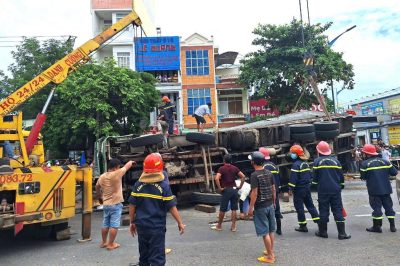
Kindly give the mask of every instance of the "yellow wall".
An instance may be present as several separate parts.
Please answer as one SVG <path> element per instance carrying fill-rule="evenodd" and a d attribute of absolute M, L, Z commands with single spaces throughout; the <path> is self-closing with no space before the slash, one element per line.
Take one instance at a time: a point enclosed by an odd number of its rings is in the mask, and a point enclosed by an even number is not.
<path fill-rule="evenodd" d="M 215 122 L 217 119 L 216 91 L 215 80 L 215 68 L 213 54 L 213 46 L 207 45 L 203 46 L 181 46 L 181 61 L 182 83 L 182 92 L 183 114 L 183 122 L 185 128 L 194 128 L 197 126 L 195 120 L 192 116 L 188 114 L 188 108 L 187 89 L 210 89 L 210 94 L 212 106 L 212 116 Z M 186 76 L 186 50 L 208 50 L 209 60 L 209 75 L 203 76 Z M 208 126 L 212 126 L 210 122 L 208 117 L 205 117 Z"/>

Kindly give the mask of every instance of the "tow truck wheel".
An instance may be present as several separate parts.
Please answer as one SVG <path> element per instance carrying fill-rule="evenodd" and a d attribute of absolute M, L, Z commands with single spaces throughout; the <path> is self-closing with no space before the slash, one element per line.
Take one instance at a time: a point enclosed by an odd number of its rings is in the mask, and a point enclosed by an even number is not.
<path fill-rule="evenodd" d="M 191 196 L 192 203 L 214 204 L 220 204 L 221 199 L 221 195 L 216 193 L 207 193 L 197 192 L 193 192 Z"/>
<path fill-rule="evenodd" d="M 186 136 L 186 140 L 195 143 L 200 144 L 204 144 L 208 145 L 215 144 L 215 137 L 213 134 L 203 133 L 194 132 L 190 133 L 187 133 Z"/>
<path fill-rule="evenodd" d="M 133 147 L 139 147 L 155 145 L 159 144 L 163 142 L 164 136 L 161 134 L 153 134 L 151 135 L 146 135 L 135 138 L 133 138 L 130 142 L 130 146 Z"/>
<path fill-rule="evenodd" d="M 295 133 L 307 133 L 314 132 L 314 125 L 312 124 L 294 124 L 289 126 L 290 127 L 290 131 L 292 134 Z"/>
<path fill-rule="evenodd" d="M 335 121 L 324 121 L 322 122 L 315 122 L 314 125 L 316 131 L 328 131 L 337 130 L 339 127 L 339 123 Z"/>

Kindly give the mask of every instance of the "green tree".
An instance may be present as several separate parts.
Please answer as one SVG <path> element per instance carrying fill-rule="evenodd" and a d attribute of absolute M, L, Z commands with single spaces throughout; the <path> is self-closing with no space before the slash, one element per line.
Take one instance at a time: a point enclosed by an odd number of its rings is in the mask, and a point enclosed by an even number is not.
<path fill-rule="evenodd" d="M 159 94 L 155 88 L 155 78 L 147 73 L 138 73 L 126 68 L 119 68 L 112 59 L 101 64 L 89 64 L 82 67 L 76 72 L 72 74 L 61 84 L 57 87 L 55 99 L 50 108 L 44 131 L 47 148 L 61 152 L 71 149 L 91 148 L 96 139 L 103 136 L 135 133 L 141 131 L 140 124 L 149 119 L 149 113 L 159 100 Z"/>
<path fill-rule="evenodd" d="M 281 112 L 286 113 L 290 112 L 295 106 L 298 100 L 300 99 L 298 104 L 304 108 L 308 108 L 317 101 L 307 81 L 307 71 L 303 63 L 303 57 L 306 51 L 311 52 L 314 56 L 314 63 L 316 74 L 316 81 L 323 86 L 322 93 L 326 96 L 327 89 L 330 87 L 332 81 L 342 82 L 345 89 L 353 89 L 354 85 L 354 78 L 353 66 L 345 62 L 342 57 L 342 53 L 335 52 L 327 45 L 327 37 L 323 34 L 333 23 L 328 23 L 324 25 L 304 25 L 305 48 L 302 42 L 302 33 L 301 22 L 294 19 L 290 24 L 280 25 L 258 25 L 253 32 L 256 36 L 252 44 L 258 47 L 257 51 L 247 54 L 242 61 L 241 71 L 239 82 L 250 88 L 255 88 L 256 93 L 255 98 L 265 97 L 271 106 L 277 106 Z"/>
<path fill-rule="evenodd" d="M 66 40 L 62 40 L 50 39 L 42 42 L 35 38 L 24 38 L 21 44 L 17 46 L 15 51 L 12 51 L 12 55 L 15 62 L 8 67 L 10 73 L 10 77 L 0 73 L 0 85 L 2 85 L 2 95 L 8 95 L 15 91 L 33 78 L 45 70 L 57 61 L 72 51 L 74 43 L 74 38 L 69 38 Z M 41 91 L 24 103 L 17 109 L 24 111 L 24 119 L 34 118 L 41 110 L 53 85 L 49 85 Z"/>

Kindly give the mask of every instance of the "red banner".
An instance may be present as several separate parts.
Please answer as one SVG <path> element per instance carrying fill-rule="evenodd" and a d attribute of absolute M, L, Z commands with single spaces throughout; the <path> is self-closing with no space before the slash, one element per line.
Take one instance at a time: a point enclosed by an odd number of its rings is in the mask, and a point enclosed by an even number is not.
<path fill-rule="evenodd" d="M 268 107 L 268 103 L 267 100 L 263 99 L 258 99 L 260 100 L 251 100 L 250 103 L 250 112 L 251 118 L 253 118 L 257 116 L 277 116 L 279 115 L 279 111 L 276 109 L 272 109 Z"/>

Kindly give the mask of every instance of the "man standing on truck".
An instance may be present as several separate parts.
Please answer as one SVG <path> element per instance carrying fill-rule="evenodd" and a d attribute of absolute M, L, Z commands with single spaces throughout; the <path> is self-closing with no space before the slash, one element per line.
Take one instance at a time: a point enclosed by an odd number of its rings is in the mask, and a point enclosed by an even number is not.
<path fill-rule="evenodd" d="M 268 149 L 263 147 L 262 147 L 258 150 L 265 156 L 265 160 L 264 169 L 268 170 L 273 174 L 275 186 L 276 193 L 275 210 L 276 225 L 277 225 L 276 233 L 280 235 L 282 234 L 281 227 L 281 220 L 283 217 L 280 210 L 279 198 L 280 186 L 280 178 L 279 169 L 274 163 L 270 161 L 270 154 Z"/>
<path fill-rule="evenodd" d="M 162 107 L 164 112 L 163 112 L 165 120 L 168 124 L 168 134 L 171 135 L 174 133 L 174 121 L 176 113 L 176 109 L 175 105 L 171 103 L 171 101 L 168 96 L 164 96 L 163 95 L 162 100 L 165 104 Z"/>
<path fill-rule="evenodd" d="M 324 141 L 320 141 L 316 147 L 317 150 L 320 156 L 316 159 L 315 159 L 313 167 L 314 175 L 313 184 L 317 185 L 318 189 L 318 198 L 320 218 L 318 225 L 319 230 L 315 234 L 320 237 L 324 238 L 328 238 L 327 229 L 327 224 L 329 221 L 329 208 L 331 208 L 337 227 L 339 240 L 348 239 L 352 237 L 346 234 L 345 229 L 345 220 L 342 211 L 343 207 L 341 195 L 341 189 L 344 188 L 344 178 L 340 162 L 335 157 L 330 156 L 332 152 L 328 143 Z"/>
<path fill-rule="evenodd" d="M 103 248 L 106 247 L 109 251 L 120 247 L 120 244 L 114 242 L 116 238 L 120 224 L 122 209 L 123 196 L 122 189 L 122 178 L 127 171 L 132 167 L 133 161 L 129 161 L 120 169 L 121 161 L 113 157 L 108 164 L 108 171 L 100 176 L 96 184 L 96 193 L 100 203 L 103 204 L 103 226 L 101 230 L 102 236 L 102 242 L 99 247 Z"/>
<path fill-rule="evenodd" d="M 232 165 L 232 157 L 229 153 L 224 156 L 224 165 L 220 167 L 216 176 L 215 179 L 218 190 L 222 193 L 218 223 L 216 226 L 210 228 L 214 230 L 221 231 L 222 229 L 222 224 L 225 214 L 228 210 L 228 206 L 230 202 L 231 214 L 231 218 L 232 222 L 231 229 L 232 232 L 236 232 L 236 212 L 238 208 L 238 198 L 239 200 L 238 190 L 242 189 L 245 180 L 245 176 L 236 166 Z M 236 184 L 235 181 L 239 176 L 241 181 L 239 187 L 236 188 Z"/>
<path fill-rule="evenodd" d="M 195 111 L 193 115 L 193 116 L 196 120 L 198 132 L 203 132 L 204 130 L 204 125 L 206 124 L 206 120 L 204 118 L 205 114 L 206 115 L 209 117 L 213 124 L 215 124 L 215 123 L 211 115 L 211 113 L 210 109 L 213 103 L 209 102 L 208 103 L 204 105 L 200 105 Z"/>
<path fill-rule="evenodd" d="M 137 233 L 138 237 L 140 258 L 139 259 L 139 265 L 165 265 L 166 261 L 165 256 L 165 244 L 166 222 L 167 211 L 169 211 L 178 224 L 180 234 L 184 233 L 185 226 L 176 207 L 177 202 L 175 197 L 172 193 L 168 181 L 164 175 L 164 164 L 160 154 L 152 153 L 145 158 L 143 165 L 143 172 L 139 179 L 135 184 L 129 199 L 130 232 L 134 238 Z"/>
<path fill-rule="evenodd" d="M 393 203 L 391 198 L 392 190 L 390 180 L 390 176 L 396 176 L 398 172 L 394 166 L 390 162 L 378 157 L 378 154 L 374 145 L 370 144 L 365 144 L 362 151 L 366 156 L 368 158 L 362 162 L 360 169 L 361 179 L 366 180 L 369 197 L 369 201 L 370 205 L 373 210 L 372 214 L 373 226 L 366 229 L 369 232 L 382 233 L 382 222 L 383 218 L 382 207 L 385 209 L 385 213 L 390 223 L 390 232 L 396 232 L 395 221 L 395 212 L 393 209 Z"/>
<path fill-rule="evenodd" d="M 309 165 L 306 161 L 308 158 L 305 156 L 303 148 L 299 145 L 293 145 L 290 149 L 290 157 L 294 162 L 291 168 L 291 173 L 288 185 L 293 192 L 293 198 L 294 206 L 296 210 L 298 218 L 299 227 L 295 228 L 296 231 L 301 232 L 308 232 L 307 223 L 304 210 L 304 204 L 311 215 L 314 222 L 316 223 L 320 220 L 318 212 L 314 205 L 312 200 L 310 187 L 311 185 L 312 175 L 311 170 Z"/>

